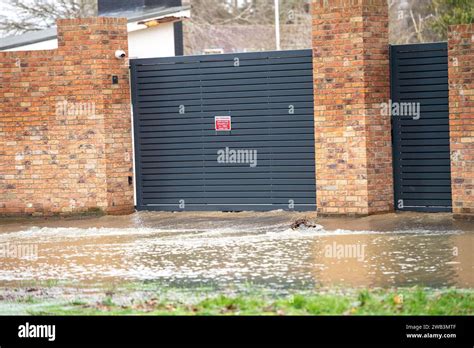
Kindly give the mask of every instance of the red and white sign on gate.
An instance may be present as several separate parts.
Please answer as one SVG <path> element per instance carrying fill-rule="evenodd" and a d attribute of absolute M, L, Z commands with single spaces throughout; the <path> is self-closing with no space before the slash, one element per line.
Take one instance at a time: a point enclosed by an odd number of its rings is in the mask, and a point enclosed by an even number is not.
<path fill-rule="evenodd" d="M 231 131 L 231 116 L 215 116 L 215 131 Z"/>

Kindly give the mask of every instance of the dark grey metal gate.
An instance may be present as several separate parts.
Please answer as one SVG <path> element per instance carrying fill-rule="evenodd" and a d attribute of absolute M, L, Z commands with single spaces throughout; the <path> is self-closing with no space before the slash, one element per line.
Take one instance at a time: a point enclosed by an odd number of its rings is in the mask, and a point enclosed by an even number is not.
<path fill-rule="evenodd" d="M 395 200 L 396 207 L 400 210 L 427 211 L 451 211 L 451 189 L 449 127 L 448 70 L 447 43 L 435 43 L 433 44 L 399 45 L 391 47 L 391 86 L 392 112 L 398 106 L 398 112 L 392 115 Z M 419 105 L 419 113 L 415 112 Z"/>
<path fill-rule="evenodd" d="M 312 55 L 311 50 L 288 51 L 141 59 L 131 60 L 135 147 L 135 162 L 137 181 L 137 209 L 156 210 L 267 210 L 278 209 L 315 210 L 315 176 Z M 231 116 L 231 131 L 215 131 L 215 116 Z M 232 161 L 232 150 L 256 155 L 257 163 Z M 231 155 L 219 159 L 223 152 Z"/>

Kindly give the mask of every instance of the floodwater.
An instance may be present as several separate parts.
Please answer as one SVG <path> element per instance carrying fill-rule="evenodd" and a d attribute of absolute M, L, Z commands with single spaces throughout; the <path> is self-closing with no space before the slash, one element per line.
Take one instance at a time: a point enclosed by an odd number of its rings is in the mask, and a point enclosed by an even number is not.
<path fill-rule="evenodd" d="M 465 288 L 474 288 L 474 221 L 453 221 L 450 214 L 430 214 L 404 213 L 380 215 L 363 218 L 316 218 L 314 214 L 292 213 L 277 211 L 265 213 L 185 213 L 141 212 L 126 216 L 108 216 L 78 220 L 46 220 L 0 221 L 0 286 L 15 286 L 22 281 L 37 280 L 52 280 L 77 281 L 82 284 L 106 282 L 157 281 L 172 285 L 216 285 L 221 286 L 245 284 L 253 284 L 283 289 L 322 286 L 365 287 L 369 286 L 384 287 L 420 285 L 434 287 L 455 286 Z M 290 227 L 294 220 L 306 217 L 315 223 L 315 227 L 301 227 L 295 230 Z"/>

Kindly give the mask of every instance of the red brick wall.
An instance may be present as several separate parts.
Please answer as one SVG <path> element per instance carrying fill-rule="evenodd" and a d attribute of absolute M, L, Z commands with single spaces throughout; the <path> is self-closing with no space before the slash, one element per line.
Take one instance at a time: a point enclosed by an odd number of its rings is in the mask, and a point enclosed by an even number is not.
<path fill-rule="evenodd" d="M 393 195 L 390 115 L 383 116 L 381 112 L 381 104 L 389 101 L 389 82 L 388 9 L 387 0 L 313 0 L 313 29 L 314 81 L 317 198 L 318 212 L 322 214 L 363 215 L 393 211 Z"/>
<path fill-rule="evenodd" d="M 132 156 L 128 62 L 114 58 L 115 50 L 120 49 L 127 50 L 127 31 L 125 19 L 93 18 L 86 19 L 58 20 L 58 49 L 45 51 L 9 52 L 0 52 L 0 214 L 34 214 L 41 215 L 77 213 L 92 210 L 100 210 L 112 214 L 133 212 L 133 188 L 128 179 L 132 176 Z M 112 84 L 112 75 L 119 76 L 119 84 Z"/>
<path fill-rule="evenodd" d="M 474 24 L 466 25 L 452 26 L 449 31 L 448 45 L 449 63 L 449 90 L 451 166 L 453 210 L 454 216 L 474 217 L 474 97 Z"/>

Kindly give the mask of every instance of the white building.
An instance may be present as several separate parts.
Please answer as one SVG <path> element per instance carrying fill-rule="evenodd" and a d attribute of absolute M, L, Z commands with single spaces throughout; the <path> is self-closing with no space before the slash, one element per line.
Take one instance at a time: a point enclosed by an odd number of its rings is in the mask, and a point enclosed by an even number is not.
<path fill-rule="evenodd" d="M 168 56 L 183 55 L 183 41 L 182 20 L 190 17 L 190 7 L 181 5 L 181 0 L 98 0 L 98 15 L 106 17 L 124 17 L 128 19 L 129 46 L 129 54 L 130 58 L 164 57 Z M 54 27 L 44 30 L 0 39 L 0 51 L 48 50 L 58 48 L 57 31 Z"/>

